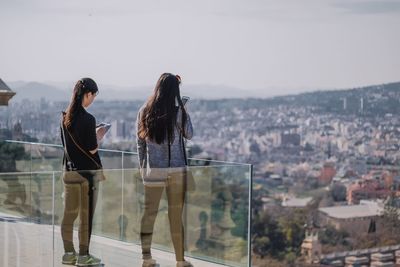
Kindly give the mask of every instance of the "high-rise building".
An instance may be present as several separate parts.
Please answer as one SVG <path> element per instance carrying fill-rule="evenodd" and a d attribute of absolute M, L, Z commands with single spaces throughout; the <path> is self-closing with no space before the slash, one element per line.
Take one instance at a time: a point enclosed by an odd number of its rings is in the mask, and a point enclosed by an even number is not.
<path fill-rule="evenodd" d="M 111 132 L 111 134 L 113 139 L 125 139 L 127 136 L 127 129 L 125 121 L 121 120 L 117 120 L 112 123 Z"/>
<path fill-rule="evenodd" d="M 320 174 L 318 178 L 318 180 L 320 184 L 329 184 L 332 180 L 336 173 L 335 164 L 332 162 L 325 162 L 322 169 L 321 168 Z"/>
<path fill-rule="evenodd" d="M 364 101 L 363 97 L 361 97 L 360 102 L 360 113 L 363 113 L 364 111 Z"/>

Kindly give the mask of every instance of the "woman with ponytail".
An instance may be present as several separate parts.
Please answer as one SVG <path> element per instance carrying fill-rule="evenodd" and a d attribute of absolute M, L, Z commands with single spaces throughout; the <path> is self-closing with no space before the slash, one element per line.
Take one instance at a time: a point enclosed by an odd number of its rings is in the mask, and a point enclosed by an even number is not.
<path fill-rule="evenodd" d="M 87 266 L 100 264 L 101 260 L 89 254 L 89 246 L 92 228 L 92 223 L 97 197 L 97 188 L 98 181 L 95 181 L 96 170 L 101 169 L 101 161 L 98 152 L 98 141 L 101 140 L 105 133 L 105 128 L 99 128 L 96 133 L 96 119 L 89 113 L 86 110 L 93 102 L 98 93 L 98 88 L 96 82 L 89 78 L 82 78 L 75 85 L 70 103 L 63 115 L 61 121 L 61 137 L 64 148 L 64 154 L 63 165 L 65 173 L 70 175 L 63 175 L 64 189 L 64 201 L 65 203 L 64 214 L 61 226 L 61 231 L 65 253 L 62 259 L 63 264 L 82 266 Z M 79 222 L 79 255 L 75 251 L 73 241 L 73 225 L 79 214 L 80 219 Z"/>
<path fill-rule="evenodd" d="M 182 220 L 182 216 L 186 190 L 184 174 L 186 169 L 187 161 L 184 143 L 186 139 L 191 139 L 193 134 L 192 123 L 180 95 L 179 87 L 181 80 L 179 76 L 164 72 L 159 79 L 151 96 L 139 111 L 137 119 L 137 141 L 140 169 L 143 175 L 145 201 L 144 213 L 142 218 L 140 235 L 142 248 L 143 267 L 153 267 L 158 265 L 151 255 L 151 244 L 154 225 L 162 193 L 165 187 L 168 201 L 168 213 L 171 235 L 175 253 L 177 267 L 192 267 L 192 264 L 184 259 L 184 230 Z"/>

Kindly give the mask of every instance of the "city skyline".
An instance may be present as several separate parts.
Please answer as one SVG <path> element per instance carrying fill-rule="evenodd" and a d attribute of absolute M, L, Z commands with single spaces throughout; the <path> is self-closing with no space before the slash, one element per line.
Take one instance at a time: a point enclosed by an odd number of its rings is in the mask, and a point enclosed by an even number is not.
<path fill-rule="evenodd" d="M 400 22 L 400 1 L 301 1 L 257 1 L 249 3 L 242 1 L 171 1 L 167 3 L 151 1 L 145 3 L 121 1 L 110 3 L 106 1 L 60 1 L 36 0 L 27 2 L 21 1 L 1 1 L 0 6 L 0 22 L 3 38 L 8 42 L 2 42 L 0 52 L 2 63 L 0 67 L 1 78 L 6 81 L 71 82 L 83 76 L 91 76 L 101 84 L 110 84 L 121 87 L 152 87 L 160 74 L 165 71 L 180 73 L 185 85 L 201 85 L 224 86 L 246 90 L 252 95 L 268 90 L 269 95 L 289 94 L 322 89 L 344 89 L 399 81 L 400 55 L 397 51 L 400 41 L 398 33 Z"/>

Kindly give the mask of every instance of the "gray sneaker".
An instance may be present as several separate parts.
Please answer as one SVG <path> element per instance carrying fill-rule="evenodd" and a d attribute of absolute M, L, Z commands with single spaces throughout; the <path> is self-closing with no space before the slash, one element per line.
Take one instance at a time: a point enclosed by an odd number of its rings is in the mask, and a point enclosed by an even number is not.
<path fill-rule="evenodd" d="M 62 258 L 62 264 L 71 265 L 75 265 L 75 264 L 77 260 L 77 256 L 75 252 L 68 252 L 64 254 Z"/>
<path fill-rule="evenodd" d="M 101 262 L 101 260 L 97 258 L 92 255 L 88 254 L 90 255 L 79 255 L 77 259 L 76 266 L 88 266 L 99 265 Z"/>
<path fill-rule="evenodd" d="M 155 260 L 150 258 L 151 259 L 147 259 L 143 260 L 142 267 L 158 267 L 160 266 Z"/>

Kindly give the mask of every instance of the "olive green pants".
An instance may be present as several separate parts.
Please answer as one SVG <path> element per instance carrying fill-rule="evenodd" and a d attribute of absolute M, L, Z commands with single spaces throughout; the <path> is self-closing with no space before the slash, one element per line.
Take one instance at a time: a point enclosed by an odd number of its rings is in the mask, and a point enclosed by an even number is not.
<path fill-rule="evenodd" d="M 79 214 L 78 239 L 79 237 L 79 255 L 87 255 L 89 252 L 89 246 L 92 229 L 93 217 L 97 199 L 97 190 L 96 188 L 97 184 L 85 179 L 79 183 L 70 183 L 64 180 L 64 202 L 65 200 L 64 214 L 61 226 L 61 233 L 65 252 L 73 252 L 75 251 L 73 243 L 73 225 Z"/>

